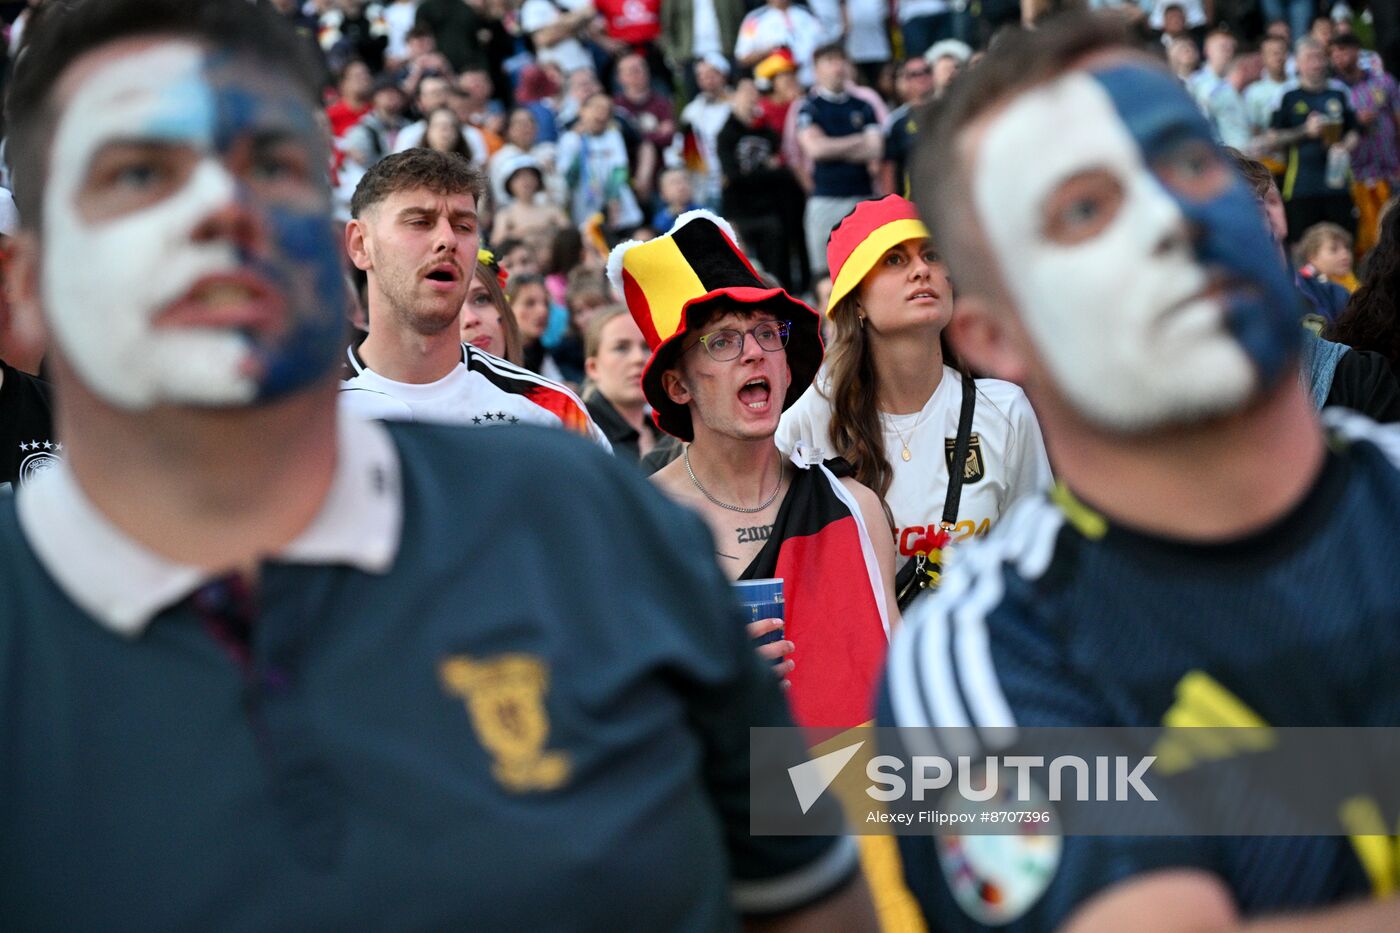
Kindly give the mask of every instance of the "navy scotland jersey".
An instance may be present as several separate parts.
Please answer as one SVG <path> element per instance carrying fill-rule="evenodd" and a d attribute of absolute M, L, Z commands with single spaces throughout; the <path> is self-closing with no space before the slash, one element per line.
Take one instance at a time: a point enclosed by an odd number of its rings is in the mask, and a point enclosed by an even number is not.
<path fill-rule="evenodd" d="M 880 128 L 874 108 L 863 99 L 847 94 L 832 94 L 818 87 L 798 104 L 797 126 L 801 129 L 815 124 L 827 137 L 838 138 L 864 133 L 870 128 Z M 814 160 L 812 171 L 814 195 L 825 197 L 870 197 L 874 193 L 867 164 L 839 159 Z"/>
<path fill-rule="evenodd" d="M 963 553 L 938 592 L 912 607 L 892 644 L 878 715 L 880 725 L 957 727 L 1154 726 L 1202 690 L 1241 705 L 1274 726 L 1395 726 L 1400 719 L 1400 442 L 1400 431 L 1335 408 L 1325 413 L 1331 445 L 1322 474 L 1300 504 L 1270 527 L 1232 542 L 1204 545 L 1156 538 L 1114 524 L 1063 492 L 1023 500 L 986 539 Z M 1369 894 L 1368 875 L 1347 837 L 1080 837 L 1064 837 L 1049 854 L 954 837 L 900 837 L 905 876 L 933 927 L 943 930 L 1053 930 L 1089 897 L 1116 882 L 1147 871 L 1173 867 L 1201 868 L 1222 878 L 1245 916 L 1320 907 Z"/>
<path fill-rule="evenodd" d="M 1309 91 L 1296 87 L 1286 92 L 1272 117 L 1271 126 L 1275 129 L 1287 130 L 1301 127 L 1312 113 L 1319 113 L 1341 125 L 1336 140 L 1359 127 L 1345 91 L 1330 86 L 1319 91 Z M 1334 196 L 1345 193 L 1345 189 L 1331 189 L 1326 184 L 1328 145 L 1322 138 L 1306 138 L 1288 147 L 1287 166 L 1281 191 L 1285 202 L 1301 197 Z"/>
<path fill-rule="evenodd" d="M 447 426 L 362 424 L 402 467 L 394 473 L 377 464 L 356 494 L 327 499 L 362 508 L 402 495 L 399 549 L 382 574 L 331 562 L 266 561 L 243 668 L 209 631 L 194 599 L 175 599 L 137 629 L 98 623 L 51 574 L 34 546 L 26 497 L 0 499 L 0 928 L 31 931 L 287 930 L 704 931 L 736 929 L 735 909 L 759 914 L 796 908 L 842 886 L 857 868 L 850 840 L 757 838 L 748 834 L 748 727 L 791 723 L 775 679 L 753 650 L 702 525 L 596 447 L 546 428 L 485 432 Z M 47 516 L 60 523 L 73 513 L 57 507 Z"/>

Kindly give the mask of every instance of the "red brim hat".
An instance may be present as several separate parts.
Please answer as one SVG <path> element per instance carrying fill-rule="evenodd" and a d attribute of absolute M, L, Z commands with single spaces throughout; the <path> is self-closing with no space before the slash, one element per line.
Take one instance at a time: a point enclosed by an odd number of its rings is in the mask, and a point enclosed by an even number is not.
<path fill-rule="evenodd" d="M 827 307 L 828 316 L 838 302 L 856 288 L 889 248 L 909 240 L 929 238 L 929 232 L 911 202 L 898 195 L 890 195 L 878 200 L 861 201 L 833 230 L 827 243 L 827 256 L 833 284 Z"/>
<path fill-rule="evenodd" d="M 697 323 L 711 315 L 719 301 L 740 305 L 745 312 L 763 309 L 792 324 L 786 351 L 792 379 L 782 406 L 786 411 L 812 383 L 823 357 L 819 316 L 812 308 L 779 288 L 767 287 L 735 244 L 727 223 L 707 211 L 694 211 L 681 215 L 668 233 L 645 243 L 629 242 L 614 248 L 608 263 L 609 275 L 653 351 L 642 376 L 643 392 L 653 410 L 653 419 L 660 429 L 687 442 L 695 437 L 689 407 L 672 401 L 662 385 L 662 375 L 675 365 Z"/>

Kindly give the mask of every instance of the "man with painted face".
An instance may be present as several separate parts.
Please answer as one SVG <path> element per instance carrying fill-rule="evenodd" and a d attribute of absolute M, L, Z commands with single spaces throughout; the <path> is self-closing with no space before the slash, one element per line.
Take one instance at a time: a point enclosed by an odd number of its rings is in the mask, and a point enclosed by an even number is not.
<path fill-rule="evenodd" d="M 1381 726 L 1399 720 L 1400 592 L 1388 584 L 1400 555 L 1400 435 L 1345 411 L 1320 420 L 1298 374 L 1298 300 L 1249 188 L 1211 141 L 1209 125 L 1170 73 L 1121 42 L 1120 26 L 1067 16 L 1000 46 L 951 91 L 915 158 L 915 192 L 960 289 L 950 331 L 955 348 L 974 369 L 1021 384 L 1035 407 L 1061 484 L 1049 496 L 1024 499 L 984 541 L 962 552 L 938 591 L 910 608 L 892 644 L 879 706 L 882 725 L 975 727 L 986 742 L 985 727 L 1155 726 L 1190 718 L 1203 702 L 1221 724 Z M 985 846 L 954 837 L 900 837 L 906 879 L 938 929 L 1161 931 L 1239 928 L 1248 919 L 1286 916 L 1288 930 L 1393 929 L 1400 921 L 1400 903 L 1359 901 L 1389 878 L 1373 850 L 1342 837 L 1005 837 Z M 960 748 L 957 754 L 978 758 L 991 748 Z"/>
<path fill-rule="evenodd" d="M 711 546 L 701 525 L 593 447 L 529 428 L 499 433 L 338 419 L 335 375 L 346 337 L 341 255 L 316 117 L 320 76 L 267 5 L 219 0 L 74 0 L 45 5 L 30 26 L 7 104 L 11 165 L 23 223 L 14 266 L 20 311 L 47 324 L 66 459 L 0 503 L 0 909 L 6 929 L 47 930 L 735 929 L 737 912 L 770 916 L 775 929 L 860 929 L 867 914 L 849 841 L 749 836 L 748 726 L 790 723 L 774 678 L 755 657 L 714 563 L 688 560 Z M 609 539 L 560 558 L 560 530 L 611 527 Z"/>

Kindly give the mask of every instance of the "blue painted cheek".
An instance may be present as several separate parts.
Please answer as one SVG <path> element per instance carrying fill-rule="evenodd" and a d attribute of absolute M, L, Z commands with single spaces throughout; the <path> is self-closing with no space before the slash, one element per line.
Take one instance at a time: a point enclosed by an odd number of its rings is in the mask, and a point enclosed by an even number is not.
<path fill-rule="evenodd" d="M 1301 338 L 1299 299 L 1262 217 L 1257 201 L 1241 179 L 1235 179 L 1226 193 L 1206 203 L 1196 203 L 1178 199 L 1182 212 L 1198 231 L 1197 254 L 1204 265 L 1225 270 L 1255 286 L 1258 291 L 1235 296 L 1227 312 L 1227 324 L 1257 368 L 1264 384 L 1273 384 L 1299 354 Z"/>
<path fill-rule="evenodd" d="M 320 213 L 301 213 L 276 208 L 268 212 L 276 251 L 281 258 L 275 267 L 258 270 L 278 284 L 290 303 L 289 329 L 276 343 L 262 347 L 259 354 L 265 368 L 257 398 L 264 400 L 281 396 L 315 382 L 335 366 L 347 341 L 344 274 L 337 244 L 326 216 Z"/>
<path fill-rule="evenodd" d="M 277 287 L 288 301 L 288 330 L 276 340 L 260 342 L 254 350 L 263 369 L 256 399 L 269 400 L 308 386 L 328 373 L 337 364 L 348 339 L 341 248 L 332 232 L 328 202 L 324 210 L 306 212 L 264 203 L 245 188 L 239 193 L 250 211 L 264 220 L 271 240 L 269 258 L 244 255 L 245 265 Z M 265 133 L 297 139 L 314 153 L 318 152 L 316 124 L 306 104 L 296 95 L 260 87 L 241 58 L 225 53 L 214 53 L 206 59 L 204 71 L 212 108 L 211 131 L 215 152 L 226 154 L 241 141 Z"/>
<path fill-rule="evenodd" d="M 1227 312 L 1229 327 L 1255 365 L 1266 385 L 1275 381 L 1299 352 L 1301 337 L 1299 300 L 1264 222 L 1258 203 L 1242 178 L 1230 167 L 1232 182 L 1227 190 L 1208 202 L 1194 202 L 1172 194 L 1184 216 L 1193 224 L 1197 237 L 1197 253 L 1203 265 L 1229 272 L 1257 288 L 1257 294 L 1237 296 Z M 1149 166 L 1182 142 L 1212 141 L 1209 124 L 1177 80 L 1155 68 L 1126 63 L 1093 73 Z"/>

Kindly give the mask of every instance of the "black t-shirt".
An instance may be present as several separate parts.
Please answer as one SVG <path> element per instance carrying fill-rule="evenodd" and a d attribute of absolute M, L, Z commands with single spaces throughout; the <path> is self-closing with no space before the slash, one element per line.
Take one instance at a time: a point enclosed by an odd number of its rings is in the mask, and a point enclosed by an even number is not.
<path fill-rule="evenodd" d="M 718 134 L 718 151 L 725 182 L 723 201 L 725 215 L 751 218 L 777 215 L 783 208 L 784 199 L 788 196 L 787 187 L 795 183 L 789 169 L 772 165 L 770 159 L 779 152 L 781 141 L 772 130 L 760 125 L 750 126 L 731 116 Z"/>
<path fill-rule="evenodd" d="M 640 464 L 640 432 L 624 419 L 612 404 L 599 392 L 594 391 L 585 401 L 588 412 L 607 438 L 612 447 L 615 456 L 630 463 Z M 643 427 L 654 441 L 659 440 L 660 434 L 648 417 Z"/>
<path fill-rule="evenodd" d="M 416 26 L 431 31 L 435 38 L 437 48 L 457 71 L 461 71 L 471 67 L 488 67 L 488 61 L 482 44 L 484 21 L 470 5 L 452 0 L 425 0 L 417 9 Z"/>
<path fill-rule="evenodd" d="M 47 383 L 12 367 L 0 360 L 0 433 L 0 492 L 7 492 L 55 464 L 61 455 L 62 446 L 54 440 L 51 412 L 51 389 Z"/>
<path fill-rule="evenodd" d="M 1349 349 L 1338 361 L 1331 387 L 1324 405 L 1345 407 L 1359 412 L 1380 423 L 1400 422 L 1400 385 L 1384 357 L 1377 352 Z"/>

